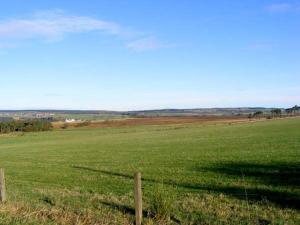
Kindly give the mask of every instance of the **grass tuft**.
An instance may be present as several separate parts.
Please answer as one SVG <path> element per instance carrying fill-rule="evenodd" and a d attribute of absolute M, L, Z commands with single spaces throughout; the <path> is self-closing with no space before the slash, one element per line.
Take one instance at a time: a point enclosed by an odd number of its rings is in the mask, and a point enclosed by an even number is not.
<path fill-rule="evenodd" d="M 150 199 L 150 207 L 151 211 L 154 215 L 156 220 L 164 220 L 169 221 L 171 217 L 172 211 L 173 213 L 174 207 L 175 197 L 173 193 L 169 192 L 166 188 L 162 182 L 161 184 L 157 184 L 154 188 L 152 195 Z"/>

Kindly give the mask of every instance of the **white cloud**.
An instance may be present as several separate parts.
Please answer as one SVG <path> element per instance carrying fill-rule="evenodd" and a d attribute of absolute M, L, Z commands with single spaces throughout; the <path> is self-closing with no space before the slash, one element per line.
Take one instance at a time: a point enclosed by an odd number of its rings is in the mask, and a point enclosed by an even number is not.
<path fill-rule="evenodd" d="M 272 13 L 284 13 L 291 12 L 300 11 L 300 4 L 298 3 L 289 3 L 284 2 L 280 3 L 276 3 L 272 4 L 267 7 L 267 10 Z"/>
<path fill-rule="evenodd" d="M 123 27 L 117 23 L 97 19 L 92 17 L 71 15 L 59 10 L 52 10 L 50 11 L 40 11 L 26 18 L 4 20 L 0 21 L 0 48 L 4 48 L 9 45 L 3 43 L 6 41 L 18 41 L 26 39 L 39 39 L 49 41 L 55 41 L 63 39 L 66 35 L 87 32 L 100 32 L 114 36 L 119 37 L 125 41 L 127 48 L 137 51 L 142 51 L 165 47 L 167 46 L 163 44 L 160 41 L 153 37 L 146 37 L 143 33 L 130 30 Z"/>
<path fill-rule="evenodd" d="M 132 41 L 127 44 L 127 48 L 134 51 L 139 52 L 150 50 L 173 47 L 173 45 L 163 43 L 155 38 L 153 37 L 145 37 L 147 38 L 143 38 Z"/>
<path fill-rule="evenodd" d="M 77 33 L 93 31 L 100 31 L 111 34 L 116 35 L 122 35 L 124 31 L 122 29 L 118 24 L 110 22 L 100 20 L 89 17 L 68 15 L 60 11 L 47 11 L 41 12 L 34 14 L 31 18 L 27 19 L 13 19 L 0 22 L 0 38 L 17 38 L 21 39 L 28 38 L 38 38 L 40 37 L 50 39 L 57 38 L 61 38 L 65 35 L 69 33 Z"/>

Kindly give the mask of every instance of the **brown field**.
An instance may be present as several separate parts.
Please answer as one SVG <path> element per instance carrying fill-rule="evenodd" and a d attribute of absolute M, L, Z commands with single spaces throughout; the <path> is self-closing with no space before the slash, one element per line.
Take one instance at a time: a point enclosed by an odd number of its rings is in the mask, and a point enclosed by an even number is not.
<path fill-rule="evenodd" d="M 267 120 L 268 119 L 264 117 L 258 118 L 252 118 L 250 119 L 246 116 L 161 116 L 159 117 L 151 117 L 137 118 L 117 119 L 105 120 L 77 122 L 71 123 L 67 123 L 68 128 L 83 127 L 97 128 L 106 127 L 120 127 L 127 126 L 150 125 L 168 125 L 175 124 L 173 125 L 194 124 L 220 124 L 229 123 L 229 124 L 245 122 L 251 122 Z M 53 128 L 58 129 L 63 128 L 66 124 L 65 122 L 53 122 Z M 295 118 L 300 116 L 284 116 L 280 117 L 275 117 L 271 119 Z"/>
<path fill-rule="evenodd" d="M 74 123 L 68 123 L 67 127 L 76 127 L 87 126 L 92 128 L 105 127 L 118 127 L 127 126 L 148 125 L 157 125 L 180 124 L 193 124 L 197 123 L 197 124 L 201 123 L 205 124 L 218 123 L 235 123 L 244 122 L 250 120 L 245 116 L 188 116 L 173 116 L 171 117 L 152 117 L 140 118 L 118 119 L 112 120 L 98 121 Z M 61 122 L 54 122 L 53 124 L 54 128 L 61 128 L 67 123 Z"/>

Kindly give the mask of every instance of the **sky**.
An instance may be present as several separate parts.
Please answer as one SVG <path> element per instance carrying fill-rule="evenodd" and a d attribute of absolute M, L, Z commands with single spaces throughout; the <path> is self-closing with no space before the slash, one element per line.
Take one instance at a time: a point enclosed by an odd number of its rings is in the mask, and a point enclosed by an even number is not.
<path fill-rule="evenodd" d="M 215 0 L 113 0 L 91 0 L 87 1 L 73 0 L 0 0 L 0 109 L 64 109 L 129 110 L 176 108 L 239 107 L 289 107 L 300 103 L 300 0 L 233 0 L 229 1 Z"/>

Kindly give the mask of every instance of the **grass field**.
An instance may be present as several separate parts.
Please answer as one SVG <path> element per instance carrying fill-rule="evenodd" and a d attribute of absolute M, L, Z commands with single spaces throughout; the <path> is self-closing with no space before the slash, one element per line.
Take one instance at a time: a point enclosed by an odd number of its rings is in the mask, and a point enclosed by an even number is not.
<path fill-rule="evenodd" d="M 287 119 L 231 124 L 186 124 L 146 125 L 105 128 L 80 128 L 38 133 L 12 134 L 0 136 L 0 167 L 5 167 L 8 201 L 0 206 L 0 224 L 134 224 L 133 173 L 141 170 L 143 181 L 144 207 L 146 219 L 144 224 L 300 224 L 300 119 Z M 162 198 L 172 200 L 171 217 L 168 221 L 155 218 L 151 205 L 159 187 Z"/>

